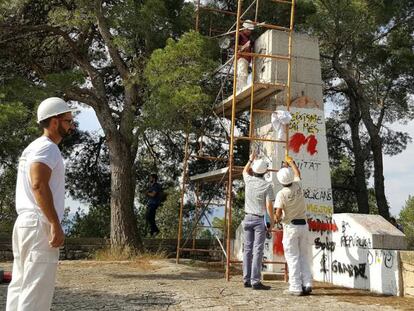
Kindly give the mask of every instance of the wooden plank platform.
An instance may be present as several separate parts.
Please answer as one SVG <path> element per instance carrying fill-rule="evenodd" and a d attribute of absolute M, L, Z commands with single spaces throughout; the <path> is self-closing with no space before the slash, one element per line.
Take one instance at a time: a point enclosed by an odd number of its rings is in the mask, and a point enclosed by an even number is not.
<path fill-rule="evenodd" d="M 204 173 L 195 175 L 190 177 L 191 182 L 192 181 L 203 182 L 212 182 L 227 181 L 228 177 L 228 173 L 229 167 L 227 167 L 220 169 L 211 171 Z M 241 179 L 242 177 L 242 172 L 244 167 L 236 166 L 233 169 L 233 179 Z"/>
<path fill-rule="evenodd" d="M 254 86 L 254 108 L 260 108 L 256 105 L 265 98 L 276 94 L 285 89 L 285 85 L 281 84 L 255 83 Z M 242 90 L 237 93 L 236 98 L 236 116 L 238 116 L 245 111 L 250 110 L 251 96 L 252 87 L 249 85 Z M 215 113 L 219 116 L 223 116 L 230 119 L 231 115 L 233 96 L 231 95 L 220 103 L 214 108 Z"/>

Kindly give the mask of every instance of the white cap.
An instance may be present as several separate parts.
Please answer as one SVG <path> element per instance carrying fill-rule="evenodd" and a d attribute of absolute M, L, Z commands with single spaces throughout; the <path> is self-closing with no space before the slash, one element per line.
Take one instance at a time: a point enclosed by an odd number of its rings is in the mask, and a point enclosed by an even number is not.
<path fill-rule="evenodd" d="M 250 20 L 246 20 L 243 24 L 243 28 L 251 30 L 254 30 L 254 25 L 252 21 Z"/>
<path fill-rule="evenodd" d="M 262 174 L 266 173 L 268 166 L 267 162 L 266 161 L 262 159 L 258 159 L 253 162 L 252 167 L 253 172 L 257 174 Z"/>
<path fill-rule="evenodd" d="M 284 167 L 286 168 L 281 168 L 277 173 L 277 178 L 278 180 L 282 185 L 286 185 L 291 184 L 294 180 L 294 175 L 291 169 Z"/>
<path fill-rule="evenodd" d="M 56 97 L 50 97 L 41 102 L 38 108 L 37 113 L 37 121 L 38 123 L 45 119 L 65 113 L 75 111 L 76 109 L 69 107 L 69 106 L 63 99 Z"/>

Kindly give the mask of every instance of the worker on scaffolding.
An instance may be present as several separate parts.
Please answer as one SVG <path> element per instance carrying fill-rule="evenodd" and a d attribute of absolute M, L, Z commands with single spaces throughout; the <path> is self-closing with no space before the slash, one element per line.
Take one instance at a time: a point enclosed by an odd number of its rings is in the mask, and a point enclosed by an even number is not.
<path fill-rule="evenodd" d="M 256 153 L 253 152 L 243 170 L 243 177 L 245 184 L 245 216 L 243 221 L 244 239 L 243 266 L 243 277 L 244 287 L 251 287 L 255 290 L 269 290 L 270 286 L 263 285 L 261 282 L 261 272 L 264 246 L 267 230 L 272 230 L 274 223 L 273 206 L 274 194 L 272 184 L 268 182 L 264 179 L 264 175 L 267 171 L 268 165 L 264 159 L 256 159 Z M 265 222 L 266 207 L 270 217 L 270 227 L 267 229 Z"/>
<path fill-rule="evenodd" d="M 245 88 L 247 84 L 248 77 L 249 71 L 249 65 L 251 62 L 252 56 L 238 55 L 237 60 L 237 92 L 239 92 Z M 254 30 L 254 25 L 252 21 L 246 20 L 242 26 L 243 30 L 239 32 L 239 47 L 238 51 L 241 52 L 249 52 L 249 53 L 253 52 L 253 46 L 254 44 L 251 38 L 252 31 Z"/>
<path fill-rule="evenodd" d="M 277 172 L 277 179 L 283 187 L 276 195 L 275 206 L 276 211 L 274 216 L 276 223 L 283 222 L 283 244 L 285 256 L 289 271 L 289 293 L 296 296 L 309 295 L 312 291 L 312 276 L 310 268 L 309 249 L 309 244 L 308 239 L 309 235 L 304 197 L 302 187 L 300 182 L 301 178 L 300 172 L 296 164 L 291 157 L 286 156 L 284 167 Z"/>

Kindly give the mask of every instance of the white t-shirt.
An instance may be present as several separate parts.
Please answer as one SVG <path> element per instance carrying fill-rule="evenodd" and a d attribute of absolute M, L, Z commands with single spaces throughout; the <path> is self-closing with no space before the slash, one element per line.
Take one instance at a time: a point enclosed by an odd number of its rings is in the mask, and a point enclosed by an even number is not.
<path fill-rule="evenodd" d="M 19 215 L 24 212 L 35 212 L 39 214 L 44 222 L 48 222 L 46 218 L 37 204 L 31 186 L 30 171 L 31 163 L 40 162 L 47 165 L 52 171 L 49 184 L 53 197 L 54 206 L 59 219 L 61 221 L 64 213 L 65 183 L 65 168 L 62 156 L 58 147 L 55 143 L 45 136 L 41 136 L 30 144 L 23 152 L 19 160 L 19 164 L 16 187 L 16 210 Z"/>
<path fill-rule="evenodd" d="M 306 214 L 306 208 L 303 193 L 302 187 L 299 177 L 295 177 L 294 181 L 290 187 L 284 187 L 277 193 L 276 198 L 274 205 L 275 208 L 283 208 L 284 215 L 281 222 L 285 224 L 290 224 L 293 219 L 307 219 Z"/>

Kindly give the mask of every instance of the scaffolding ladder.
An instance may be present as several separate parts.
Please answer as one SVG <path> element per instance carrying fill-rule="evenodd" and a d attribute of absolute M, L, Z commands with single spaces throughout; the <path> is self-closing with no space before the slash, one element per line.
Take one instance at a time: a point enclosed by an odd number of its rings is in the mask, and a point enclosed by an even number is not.
<path fill-rule="evenodd" d="M 295 0 L 260 0 L 273 2 L 277 4 L 290 5 L 289 28 L 258 21 L 258 14 L 259 0 L 253 0 L 244 13 L 242 13 L 243 0 L 238 0 L 236 13 L 213 8 L 202 7 L 199 0 L 197 0 L 196 17 L 196 30 L 199 31 L 200 12 L 203 10 L 231 15 L 236 15 L 235 30 L 230 29 L 225 35 L 235 33 L 235 41 L 233 61 L 233 94 L 213 108 L 216 115 L 222 112 L 223 116 L 230 120 L 230 128 L 227 167 L 188 178 L 188 161 L 192 158 L 220 161 L 225 159 L 210 156 L 204 157 L 199 155 L 195 156 L 189 153 L 189 143 L 190 137 L 188 133 L 186 139 L 182 181 L 179 221 L 179 229 L 177 241 L 177 254 L 176 261 L 179 262 L 181 252 L 192 251 L 218 251 L 216 250 L 203 250 L 195 248 L 195 240 L 193 235 L 193 248 L 186 248 L 181 245 L 184 203 L 185 205 L 186 185 L 189 181 L 198 182 L 204 181 L 223 184 L 226 188 L 224 217 L 225 229 L 222 240 L 226 242 L 225 247 L 219 242 L 221 247 L 226 260 L 226 280 L 230 280 L 230 268 L 232 264 L 238 264 L 242 262 L 231 258 L 231 238 L 233 195 L 233 181 L 241 176 L 243 167 L 235 166 L 234 159 L 235 142 L 244 140 L 252 143 L 256 141 L 286 144 L 286 154 L 288 151 L 289 129 L 286 125 L 286 140 L 279 140 L 268 138 L 257 137 L 253 134 L 254 114 L 270 114 L 275 111 L 259 109 L 254 106 L 269 97 L 284 91 L 286 111 L 290 111 L 291 97 L 292 55 L 292 37 L 294 25 L 295 7 Z M 253 23 L 257 27 L 288 32 L 288 55 L 265 54 L 239 51 L 239 39 L 240 27 L 243 16 L 256 4 L 255 18 Z M 261 58 L 287 62 L 287 78 L 285 83 L 279 83 L 275 82 L 265 83 L 256 80 L 256 58 Z M 252 57 L 252 82 L 250 87 L 237 92 L 237 62 L 238 56 Z M 247 111 L 249 112 L 249 125 L 248 136 L 235 136 L 236 117 Z M 285 264 L 285 281 L 287 281 L 287 267 L 286 262 L 264 261 L 266 264 Z M 196 193 L 196 206 L 202 206 L 199 201 L 199 195 Z M 203 215 L 196 215 L 196 226 Z M 208 204 L 203 206 L 201 214 L 208 208 Z M 209 32 L 211 36 L 211 27 Z"/>

